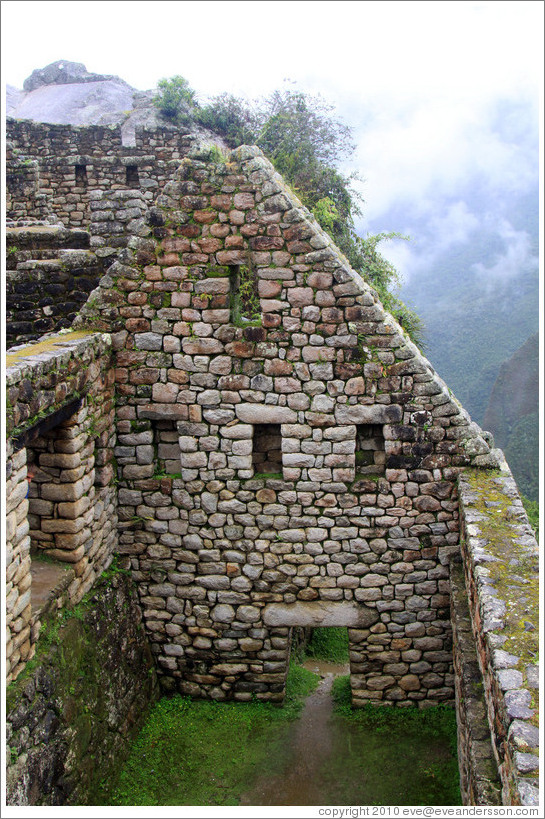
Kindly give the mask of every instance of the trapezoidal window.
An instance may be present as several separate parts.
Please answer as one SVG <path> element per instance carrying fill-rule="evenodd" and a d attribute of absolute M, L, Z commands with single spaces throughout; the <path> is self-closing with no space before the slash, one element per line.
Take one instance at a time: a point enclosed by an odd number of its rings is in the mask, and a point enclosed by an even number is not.
<path fill-rule="evenodd" d="M 231 322 L 239 326 L 251 324 L 253 326 L 261 324 L 261 306 L 258 291 L 258 279 L 256 271 L 252 267 L 245 265 L 229 266 L 230 300 L 230 306 Z"/>
<path fill-rule="evenodd" d="M 357 475 L 375 475 L 384 473 L 385 467 L 385 448 L 383 430 L 382 426 L 378 424 L 361 424 L 356 426 L 356 439 L 355 466 Z"/>
<path fill-rule="evenodd" d="M 282 474 L 281 428 L 279 424 L 261 424 L 259 425 L 254 425 L 253 436 L 253 444 L 252 463 L 254 470 L 254 474 Z"/>
<path fill-rule="evenodd" d="M 152 426 L 154 435 L 154 444 L 156 455 L 156 476 L 165 476 L 180 475 L 181 471 L 180 448 L 178 439 L 177 422 L 173 420 L 157 420 L 152 422 Z"/>
<path fill-rule="evenodd" d="M 126 165 L 126 185 L 129 187 L 134 188 L 139 186 L 139 174 L 137 165 Z"/>
<path fill-rule="evenodd" d="M 81 187 L 87 187 L 88 181 L 87 172 L 87 168 L 85 164 L 76 164 L 75 167 L 75 180 L 76 186 Z"/>

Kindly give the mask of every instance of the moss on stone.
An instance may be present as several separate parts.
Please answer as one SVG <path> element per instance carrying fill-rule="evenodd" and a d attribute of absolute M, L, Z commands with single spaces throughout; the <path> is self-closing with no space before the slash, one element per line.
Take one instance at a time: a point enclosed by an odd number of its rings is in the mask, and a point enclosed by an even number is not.
<path fill-rule="evenodd" d="M 131 737 L 145 715 L 147 705 L 157 694 L 152 658 L 137 611 L 136 595 L 125 572 L 114 567 L 105 572 L 93 589 L 78 606 L 55 613 L 42 626 L 35 656 L 15 682 L 7 688 L 6 717 L 12 727 L 10 745 L 19 754 L 29 752 L 27 769 L 36 773 L 31 804 L 103 804 L 101 787 L 105 773 L 123 761 Z M 49 724 L 42 719 L 43 713 L 50 715 Z M 30 738 L 24 736 L 30 728 Z"/>
<path fill-rule="evenodd" d="M 538 566 L 538 553 L 521 544 L 516 526 L 525 521 L 514 513 L 512 500 L 501 485 L 501 472 L 474 470 L 465 471 L 465 479 L 473 491 L 471 505 L 482 517 L 477 523 L 481 538 L 486 540 L 486 552 L 496 559 L 485 564 L 490 579 L 506 607 L 504 618 L 505 623 L 503 634 L 507 639 L 501 648 L 520 657 L 519 670 L 525 675 L 525 665 L 535 663 L 538 651 L 539 587 L 537 580 Z M 529 624 L 535 628 L 529 630 Z"/>
<path fill-rule="evenodd" d="M 10 367 L 16 364 L 22 359 L 37 355 L 42 353 L 55 351 L 59 345 L 89 337 L 94 334 L 88 331 L 71 331 L 67 333 L 59 333 L 37 342 L 30 342 L 23 347 L 6 354 L 6 366 Z"/>

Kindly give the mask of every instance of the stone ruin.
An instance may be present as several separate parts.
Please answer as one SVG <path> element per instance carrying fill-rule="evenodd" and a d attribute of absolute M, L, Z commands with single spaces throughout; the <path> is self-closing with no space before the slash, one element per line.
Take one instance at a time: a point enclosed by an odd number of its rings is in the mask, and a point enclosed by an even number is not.
<path fill-rule="evenodd" d="M 32 358 L 33 347 L 16 346 L 8 355 L 9 447 L 8 513 L 11 562 L 8 567 L 12 633 L 8 662 L 14 679 L 32 654 L 40 622 L 30 611 L 32 549 L 72 566 L 68 600 L 79 600 L 116 553 L 131 571 L 162 689 L 219 700 L 283 702 L 293 627 L 347 626 L 353 705 L 427 706 L 457 702 L 462 789 L 469 804 L 532 804 L 536 796 L 536 678 L 527 644 L 512 650 L 508 598 L 516 585 L 533 617 L 537 546 L 502 453 L 471 419 L 432 367 L 257 148 L 243 146 L 231 152 L 186 140 L 177 162 L 159 165 L 161 181 L 157 188 L 87 185 L 80 224 L 89 231 L 89 248 L 100 267 L 97 283 L 71 327 L 80 335 L 53 338 L 47 350 Z M 508 559 L 493 550 L 508 537 L 510 557 L 526 576 L 510 585 L 485 567 Z M 36 158 L 34 200 L 42 204 L 39 181 L 42 164 L 51 177 L 52 160 Z M 478 536 L 493 507 L 507 523 L 491 520 L 499 536 Z M 38 230 L 27 207 L 22 228 L 30 247 Z M 28 500 L 23 495 L 29 465 L 34 472 Z M 24 127 L 27 150 L 31 127 Z"/>

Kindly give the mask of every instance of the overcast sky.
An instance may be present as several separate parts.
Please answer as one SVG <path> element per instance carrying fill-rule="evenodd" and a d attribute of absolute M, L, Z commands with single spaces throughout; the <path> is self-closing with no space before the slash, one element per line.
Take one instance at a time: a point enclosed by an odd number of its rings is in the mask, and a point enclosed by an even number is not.
<path fill-rule="evenodd" d="M 186 1 L 154 2 L 24 2 L 5 0 L 1 4 L 3 82 L 20 88 L 31 72 L 61 58 L 84 63 L 89 71 L 118 75 L 138 89 L 154 88 L 160 78 L 182 73 L 202 99 L 225 91 L 252 98 L 268 93 L 290 78 L 303 90 L 323 94 L 355 132 L 358 146 L 349 166 L 365 179 L 361 189 L 366 203 L 362 230 L 385 229 L 384 221 L 394 206 L 435 222 L 438 242 L 462 240 L 480 220 L 460 191 L 478 179 L 484 181 L 493 196 L 534 184 L 537 172 L 537 141 L 543 70 L 543 4 L 541 0 L 491 1 L 362 2 L 277 0 L 273 2 Z M 519 112 L 510 133 L 498 128 L 498 105 L 516 103 Z M 420 263 L 415 248 L 400 247 L 395 255 L 407 274 Z M 400 223 L 387 226 L 398 231 L 412 226 L 399 215 Z"/>

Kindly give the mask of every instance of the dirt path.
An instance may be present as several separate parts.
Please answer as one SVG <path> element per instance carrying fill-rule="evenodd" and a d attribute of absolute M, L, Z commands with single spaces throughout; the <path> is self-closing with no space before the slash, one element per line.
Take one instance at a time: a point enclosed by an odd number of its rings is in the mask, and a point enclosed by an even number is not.
<path fill-rule="evenodd" d="M 331 694 L 332 685 L 336 676 L 347 673 L 349 667 L 315 660 L 309 660 L 304 663 L 306 668 L 321 675 L 322 679 L 317 689 L 306 699 L 304 709 L 300 717 L 294 725 L 288 741 L 291 757 L 288 773 L 259 780 L 251 792 L 242 796 L 241 805 L 317 805 L 326 804 L 321 773 L 331 754 L 333 745 L 331 718 L 333 705 Z"/>

